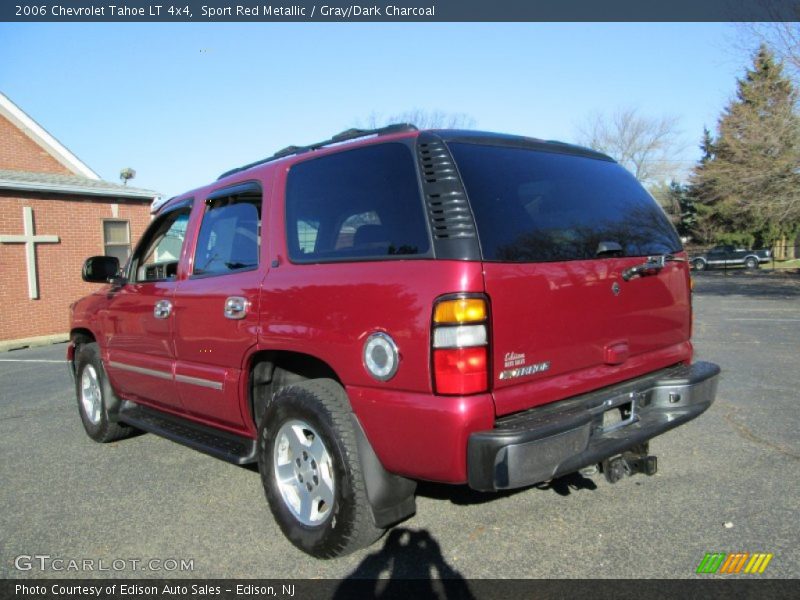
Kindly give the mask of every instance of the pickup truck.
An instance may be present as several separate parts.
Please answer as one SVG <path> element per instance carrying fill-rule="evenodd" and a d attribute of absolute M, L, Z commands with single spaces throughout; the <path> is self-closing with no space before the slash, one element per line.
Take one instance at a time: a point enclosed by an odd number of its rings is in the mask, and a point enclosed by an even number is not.
<path fill-rule="evenodd" d="M 757 269 L 761 263 L 769 262 L 771 258 L 771 251 L 767 249 L 751 250 L 743 248 L 737 248 L 732 245 L 719 245 L 710 249 L 708 252 L 694 256 L 691 260 L 691 264 L 694 270 L 699 271 L 705 270 L 709 268 L 720 267 L 743 266 L 748 269 Z"/>

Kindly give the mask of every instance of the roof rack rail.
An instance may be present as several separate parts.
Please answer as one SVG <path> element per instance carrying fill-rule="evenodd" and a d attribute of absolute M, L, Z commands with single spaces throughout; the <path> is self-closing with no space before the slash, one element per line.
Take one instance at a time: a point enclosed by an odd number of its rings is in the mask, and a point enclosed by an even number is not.
<path fill-rule="evenodd" d="M 408 123 L 397 123 L 378 128 L 368 129 L 352 128 L 339 133 L 326 140 L 305 146 L 289 146 L 278 151 L 271 156 L 227 171 L 219 176 L 218 180 L 238 172 L 263 164 L 289 156 L 316 150 L 328 146 L 364 137 L 375 135 L 385 135 L 404 132 L 419 131 L 415 125 Z"/>

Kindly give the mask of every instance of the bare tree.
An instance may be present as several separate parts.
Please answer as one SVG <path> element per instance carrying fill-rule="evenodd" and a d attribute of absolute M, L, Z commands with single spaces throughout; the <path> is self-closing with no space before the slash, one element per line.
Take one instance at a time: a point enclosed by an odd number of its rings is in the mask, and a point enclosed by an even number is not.
<path fill-rule="evenodd" d="M 440 110 L 428 110 L 416 108 L 385 117 L 378 113 L 372 112 L 365 120 L 365 124 L 358 126 L 368 129 L 373 129 L 395 123 L 410 123 L 421 129 L 470 129 L 475 127 L 477 121 L 472 117 L 464 113 L 451 113 Z"/>
<path fill-rule="evenodd" d="M 800 85 L 800 22 L 796 21 L 787 22 L 783 21 L 776 22 L 742 23 L 736 25 L 737 34 L 733 45 L 739 50 L 751 52 L 753 47 L 757 47 L 763 44 L 767 45 L 773 52 L 776 58 L 783 63 L 790 77 L 795 85 Z"/>
<path fill-rule="evenodd" d="M 631 171 L 640 182 L 654 183 L 675 176 L 678 170 L 677 156 L 683 148 L 678 127 L 678 118 L 673 116 L 654 118 L 642 115 L 634 108 L 622 108 L 611 114 L 596 112 L 591 114 L 577 126 L 578 142 L 586 146 L 609 155 Z"/>

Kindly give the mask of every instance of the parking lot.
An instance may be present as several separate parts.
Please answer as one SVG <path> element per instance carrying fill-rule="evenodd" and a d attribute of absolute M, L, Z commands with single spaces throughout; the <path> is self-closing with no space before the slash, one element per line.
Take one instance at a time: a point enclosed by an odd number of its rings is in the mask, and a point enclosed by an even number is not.
<path fill-rule="evenodd" d="M 611 485 L 601 477 L 569 476 L 535 488 L 497 495 L 478 494 L 463 487 L 420 484 L 417 513 L 368 549 L 341 559 L 320 562 L 303 554 L 286 541 L 270 515 L 256 470 L 232 466 L 150 434 L 103 446 L 88 440 L 79 420 L 64 357 L 64 344 L 0 354 L 0 577 L 170 577 L 305 578 L 461 576 L 465 578 L 691 578 L 706 552 L 767 552 L 775 555 L 762 577 L 800 577 L 800 365 L 800 274 L 711 273 L 698 274 L 694 305 L 696 358 L 717 362 L 724 368 L 717 401 L 704 416 L 653 441 L 650 452 L 659 457 L 659 473 L 652 477 L 634 476 Z M 122 570 L 79 572 L 15 568 L 15 557 L 39 554 L 67 560 L 126 561 Z M 140 570 L 150 560 L 191 560 L 191 570 Z"/>

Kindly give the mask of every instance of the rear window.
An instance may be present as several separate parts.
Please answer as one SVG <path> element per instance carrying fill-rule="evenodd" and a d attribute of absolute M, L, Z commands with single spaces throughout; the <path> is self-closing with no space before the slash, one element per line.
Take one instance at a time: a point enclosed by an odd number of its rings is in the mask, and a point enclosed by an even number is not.
<path fill-rule="evenodd" d="M 671 223 L 658 205 L 629 172 L 614 162 L 574 155 L 525 149 L 451 142 L 449 146 L 461 173 L 475 218 L 484 260 L 507 262 L 539 262 L 593 259 L 602 248 L 607 252 L 601 256 L 615 255 L 608 249 L 620 246 L 617 255 L 638 256 L 671 253 L 681 250 L 681 243 Z"/>
<path fill-rule="evenodd" d="M 403 144 L 387 143 L 346 151 L 299 163 L 291 168 L 288 178 L 286 196 L 287 237 L 290 257 L 293 262 L 316 262 L 428 256 L 431 247 L 412 152 Z"/>

